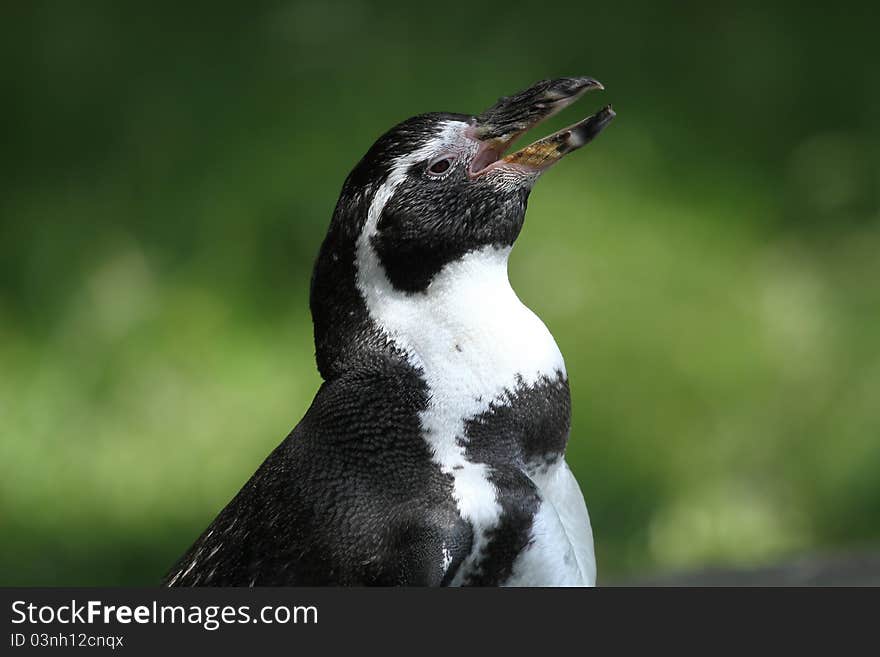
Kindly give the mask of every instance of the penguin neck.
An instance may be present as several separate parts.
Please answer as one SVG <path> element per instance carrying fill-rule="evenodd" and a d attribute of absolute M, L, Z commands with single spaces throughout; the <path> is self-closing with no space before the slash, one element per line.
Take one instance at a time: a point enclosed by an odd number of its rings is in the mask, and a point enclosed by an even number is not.
<path fill-rule="evenodd" d="M 370 245 L 364 240 L 358 244 L 357 285 L 373 324 L 411 365 L 421 371 L 433 394 L 440 395 L 455 408 L 479 399 L 485 402 L 521 385 L 534 385 L 543 377 L 552 378 L 565 375 L 564 364 L 556 343 L 542 321 L 520 301 L 509 282 L 507 265 L 511 248 L 483 247 L 445 265 L 423 292 L 407 293 L 395 289 L 388 279 Z"/>

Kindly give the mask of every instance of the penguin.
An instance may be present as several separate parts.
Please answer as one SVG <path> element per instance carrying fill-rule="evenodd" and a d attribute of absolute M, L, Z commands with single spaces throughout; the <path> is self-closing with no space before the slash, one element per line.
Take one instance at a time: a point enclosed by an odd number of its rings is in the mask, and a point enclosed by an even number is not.
<path fill-rule="evenodd" d="M 380 137 L 347 176 L 314 267 L 310 291 L 317 367 L 323 381 L 304 417 L 165 576 L 165 586 L 592 586 L 596 577 L 592 529 L 581 489 L 565 461 L 571 411 L 568 377 L 560 350 L 544 323 L 519 300 L 508 279 L 508 256 L 523 226 L 530 190 L 542 174 L 566 154 L 590 142 L 616 116 L 610 105 L 577 123 L 505 155 L 518 136 L 602 84 L 587 76 L 543 80 L 514 95 L 503 97 L 481 114 L 427 113 L 405 120 Z"/>

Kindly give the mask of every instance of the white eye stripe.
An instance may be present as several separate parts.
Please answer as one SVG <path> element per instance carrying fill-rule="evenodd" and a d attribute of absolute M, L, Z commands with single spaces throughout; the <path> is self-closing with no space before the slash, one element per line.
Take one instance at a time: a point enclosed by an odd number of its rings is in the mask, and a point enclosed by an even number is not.
<path fill-rule="evenodd" d="M 442 153 L 447 157 L 451 155 L 460 139 L 461 134 L 469 125 L 459 121 L 450 120 L 443 123 L 440 131 L 436 137 L 414 151 L 397 158 L 393 165 L 392 170 L 385 182 L 390 191 L 400 183 L 412 166 L 429 159 L 433 162 L 435 157 Z"/>

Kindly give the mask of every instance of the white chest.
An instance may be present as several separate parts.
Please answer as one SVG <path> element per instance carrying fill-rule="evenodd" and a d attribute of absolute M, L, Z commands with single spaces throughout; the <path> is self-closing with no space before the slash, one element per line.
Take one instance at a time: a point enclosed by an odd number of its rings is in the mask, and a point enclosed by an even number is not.
<path fill-rule="evenodd" d="M 516 387 L 518 381 L 528 386 L 542 377 L 565 373 L 564 362 L 555 341 L 541 320 L 519 300 L 509 283 L 507 275 L 507 259 L 509 251 L 486 248 L 448 265 L 436 276 L 425 293 L 407 294 L 394 290 L 384 277 L 374 276 L 362 285 L 371 317 L 422 372 L 431 390 L 433 405 L 461 418 L 476 414 L 505 391 Z"/>

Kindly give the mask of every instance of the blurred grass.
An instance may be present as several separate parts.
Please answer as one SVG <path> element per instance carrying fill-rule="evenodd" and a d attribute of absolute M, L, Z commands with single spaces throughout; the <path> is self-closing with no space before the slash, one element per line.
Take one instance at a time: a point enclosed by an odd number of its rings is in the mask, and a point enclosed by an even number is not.
<path fill-rule="evenodd" d="M 796 4 L 712 6 L 695 3 L 561 3 L 426 7 L 335 1 L 212 5 L 210 10 L 167 3 L 149 5 L 34 3 L 3 8 L 0 68 L 5 82 L 0 220 L 0 582 L 6 584 L 153 584 L 304 413 L 319 382 L 313 363 L 307 291 L 310 268 L 346 172 L 380 133 L 406 116 L 429 110 L 476 111 L 541 77 L 594 74 L 609 90 L 555 119 L 549 131 L 610 100 L 620 117 L 602 138 L 545 177 L 532 195 L 526 228 L 513 254 L 511 277 L 520 295 L 548 324 L 566 357 L 575 405 L 569 459 L 585 491 L 595 530 L 601 579 L 705 565 L 763 563 L 790 554 L 880 541 L 880 136 L 873 5 L 851 5 L 833 15 Z"/>

